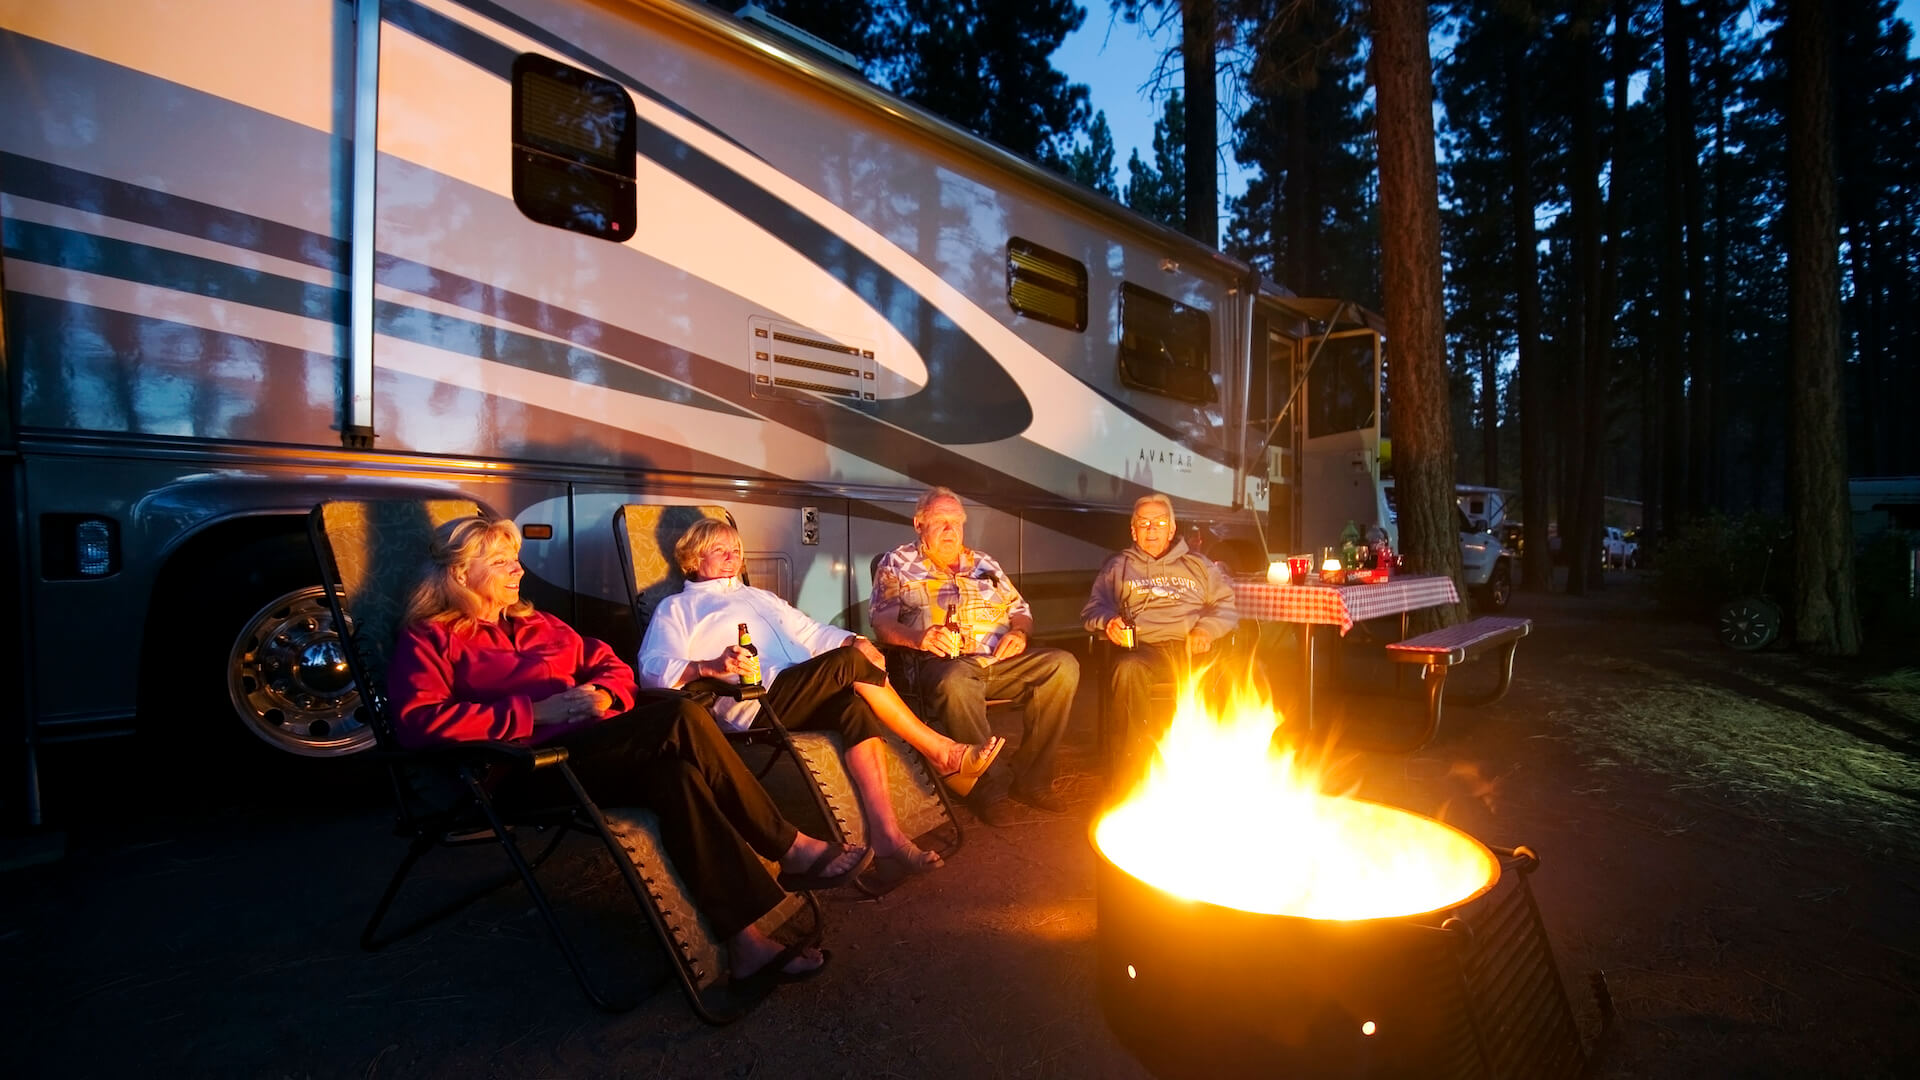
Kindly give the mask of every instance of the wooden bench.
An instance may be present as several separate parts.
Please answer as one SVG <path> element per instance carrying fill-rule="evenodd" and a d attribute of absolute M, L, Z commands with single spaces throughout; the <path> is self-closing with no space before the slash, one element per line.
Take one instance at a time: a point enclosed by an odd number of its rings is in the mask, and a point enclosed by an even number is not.
<path fill-rule="evenodd" d="M 1531 619 L 1499 616 L 1485 616 L 1386 645 L 1388 655 L 1397 662 L 1422 665 L 1427 692 L 1426 727 L 1406 750 L 1417 749 L 1431 739 L 1439 727 L 1447 675 L 1454 666 L 1495 652 L 1500 668 L 1498 682 L 1491 691 L 1468 698 L 1456 698 L 1454 703 L 1471 707 L 1492 704 L 1510 690 L 1517 643 L 1531 632 Z"/>

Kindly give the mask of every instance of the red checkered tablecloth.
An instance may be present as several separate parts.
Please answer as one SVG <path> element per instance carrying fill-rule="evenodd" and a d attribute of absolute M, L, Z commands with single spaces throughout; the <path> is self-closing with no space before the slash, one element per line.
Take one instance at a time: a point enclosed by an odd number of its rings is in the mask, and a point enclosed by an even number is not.
<path fill-rule="evenodd" d="M 1459 599 L 1452 579 L 1444 576 L 1396 577 L 1385 583 L 1341 586 L 1311 585 L 1275 585 L 1263 580 L 1232 580 L 1239 616 L 1256 620 L 1337 625 L 1343 635 L 1359 621 L 1455 602 Z"/>

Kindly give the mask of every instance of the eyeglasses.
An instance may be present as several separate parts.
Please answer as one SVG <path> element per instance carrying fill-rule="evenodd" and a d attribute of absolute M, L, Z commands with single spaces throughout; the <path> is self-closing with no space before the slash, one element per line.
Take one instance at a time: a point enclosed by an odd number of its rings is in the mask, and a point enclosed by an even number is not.
<path fill-rule="evenodd" d="M 1171 528 L 1172 522 L 1165 518 L 1146 519 L 1135 518 L 1132 522 L 1134 527 L 1142 530 Z"/>

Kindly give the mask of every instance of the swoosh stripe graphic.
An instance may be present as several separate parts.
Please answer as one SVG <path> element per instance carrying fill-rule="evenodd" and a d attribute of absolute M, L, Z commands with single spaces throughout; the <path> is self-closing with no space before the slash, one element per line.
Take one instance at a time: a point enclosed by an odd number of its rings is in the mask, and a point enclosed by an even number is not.
<path fill-rule="evenodd" d="M 643 119 L 636 120 L 638 153 L 728 206 L 844 284 L 911 341 L 919 342 L 929 378 L 921 389 L 908 397 L 871 402 L 832 402 L 832 407 L 862 412 L 942 444 L 964 445 L 1002 441 L 1024 432 L 1033 422 L 1032 408 L 1019 387 L 991 353 L 891 270 L 843 240 L 837 234 L 699 149 Z M 513 54 L 505 45 L 409 1 L 393 7 L 390 21 L 503 80 L 510 79 Z M 533 26 L 522 33 L 659 101 L 661 97 L 638 80 Z"/>
<path fill-rule="evenodd" d="M 613 68 L 588 51 L 551 34 L 524 17 L 504 10 L 489 0 L 451 0 L 458 5 L 541 44 L 577 64 L 622 81 L 634 91 L 752 156 L 764 160 L 757 152 L 674 101 Z M 463 26 L 409 0 L 389 18 L 398 25 L 504 79 L 511 79 L 512 49 L 470 27 Z M 1076 376 L 1075 380 L 1116 409 L 1155 433 L 1188 447 L 1197 455 L 1225 461 L 1231 449 L 1217 439 L 1218 431 L 1211 429 L 1201 432 L 1185 431 Z M 668 161 L 650 153 L 648 158 L 672 169 Z M 698 186 L 699 178 L 682 173 L 683 177 Z M 719 190 L 702 188 L 719 198 Z M 895 322 L 905 333 L 910 328 Z M 738 203 L 725 200 L 738 211 Z"/>
<path fill-rule="evenodd" d="M 382 301 L 382 332 L 422 344 L 733 415 L 758 416 L 889 466 L 924 483 L 943 483 L 969 492 L 995 492 L 988 504 L 1000 509 L 1068 501 L 1047 490 L 910 433 L 850 411 L 798 402 L 757 400 L 744 390 L 730 395 L 686 387 L 728 386 L 742 381 L 737 368 L 642 335 L 436 268 L 380 256 L 377 279 L 390 286 L 399 275 L 414 289 L 423 279 L 436 285 L 421 295 L 518 326 L 539 326 L 555 338 L 606 342 L 612 361 L 545 338 L 423 312 L 395 318 L 414 309 Z M 210 259 L 9 218 L 3 225 L 8 256 L 252 305 L 344 325 L 345 291 Z M 325 237 L 173 195 L 15 155 L 6 155 L 0 191 L 107 215 L 122 209 L 146 223 L 325 268 L 337 269 L 337 247 Z M 1128 479 L 1108 498 L 1131 499 L 1147 489 Z"/>
<path fill-rule="evenodd" d="M 13 195 L 179 233 L 337 272 L 345 272 L 346 243 L 333 237 L 199 201 L 0 150 L 0 189 Z"/>
<path fill-rule="evenodd" d="M 604 344 L 607 352 L 629 363 L 680 371 L 686 380 L 743 409 L 834 446 L 851 451 L 928 484 L 943 484 L 965 491 L 996 491 L 1011 504 L 1060 504 L 1068 500 L 1016 476 L 1002 472 L 923 437 L 853 411 L 802 402 L 752 398 L 742 372 L 734 366 L 673 346 L 621 326 L 603 323 L 582 314 L 443 269 L 432 269 L 384 254 L 377 260 L 376 275 L 409 280 L 419 295 L 518 325 L 539 326 L 558 338 L 595 340 Z M 1128 481 L 1129 499 L 1147 490 Z"/>
<path fill-rule="evenodd" d="M 0 224 L 0 239 L 9 257 L 192 293 L 339 324 L 346 323 L 347 294 L 343 291 L 221 261 L 102 236 L 11 218 Z"/>
<path fill-rule="evenodd" d="M 345 326 L 346 292 L 216 260 L 10 218 L 0 229 L 0 241 L 12 258 L 240 303 Z M 424 345 L 623 392 L 745 418 L 754 415 L 705 392 L 632 365 L 611 361 L 566 343 L 382 300 L 376 304 L 377 324 L 383 334 Z"/>

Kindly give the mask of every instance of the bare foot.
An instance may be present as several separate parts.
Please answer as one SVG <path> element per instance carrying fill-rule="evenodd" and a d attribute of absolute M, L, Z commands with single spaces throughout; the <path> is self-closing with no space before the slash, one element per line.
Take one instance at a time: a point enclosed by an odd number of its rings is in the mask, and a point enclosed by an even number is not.
<path fill-rule="evenodd" d="M 903 841 L 893 846 L 891 850 L 881 851 L 876 847 L 877 858 L 887 861 L 909 874 L 925 873 L 944 866 L 944 861 L 937 853 L 921 849 L 910 841 Z"/>
<path fill-rule="evenodd" d="M 729 943 L 729 970 L 733 979 L 743 979 L 757 974 L 784 951 L 785 947 L 756 928 L 750 927 L 733 938 Z M 791 975 L 800 975 L 819 968 L 825 963 L 825 957 L 817 947 L 808 946 L 782 965 L 781 972 Z"/>
<path fill-rule="evenodd" d="M 814 864 L 829 849 L 826 842 L 799 832 L 788 850 L 778 861 L 782 871 L 790 873 L 812 872 L 822 877 L 833 877 L 846 872 L 859 863 L 866 849 L 859 845 L 850 845 L 835 859 L 825 867 L 815 871 Z"/>

